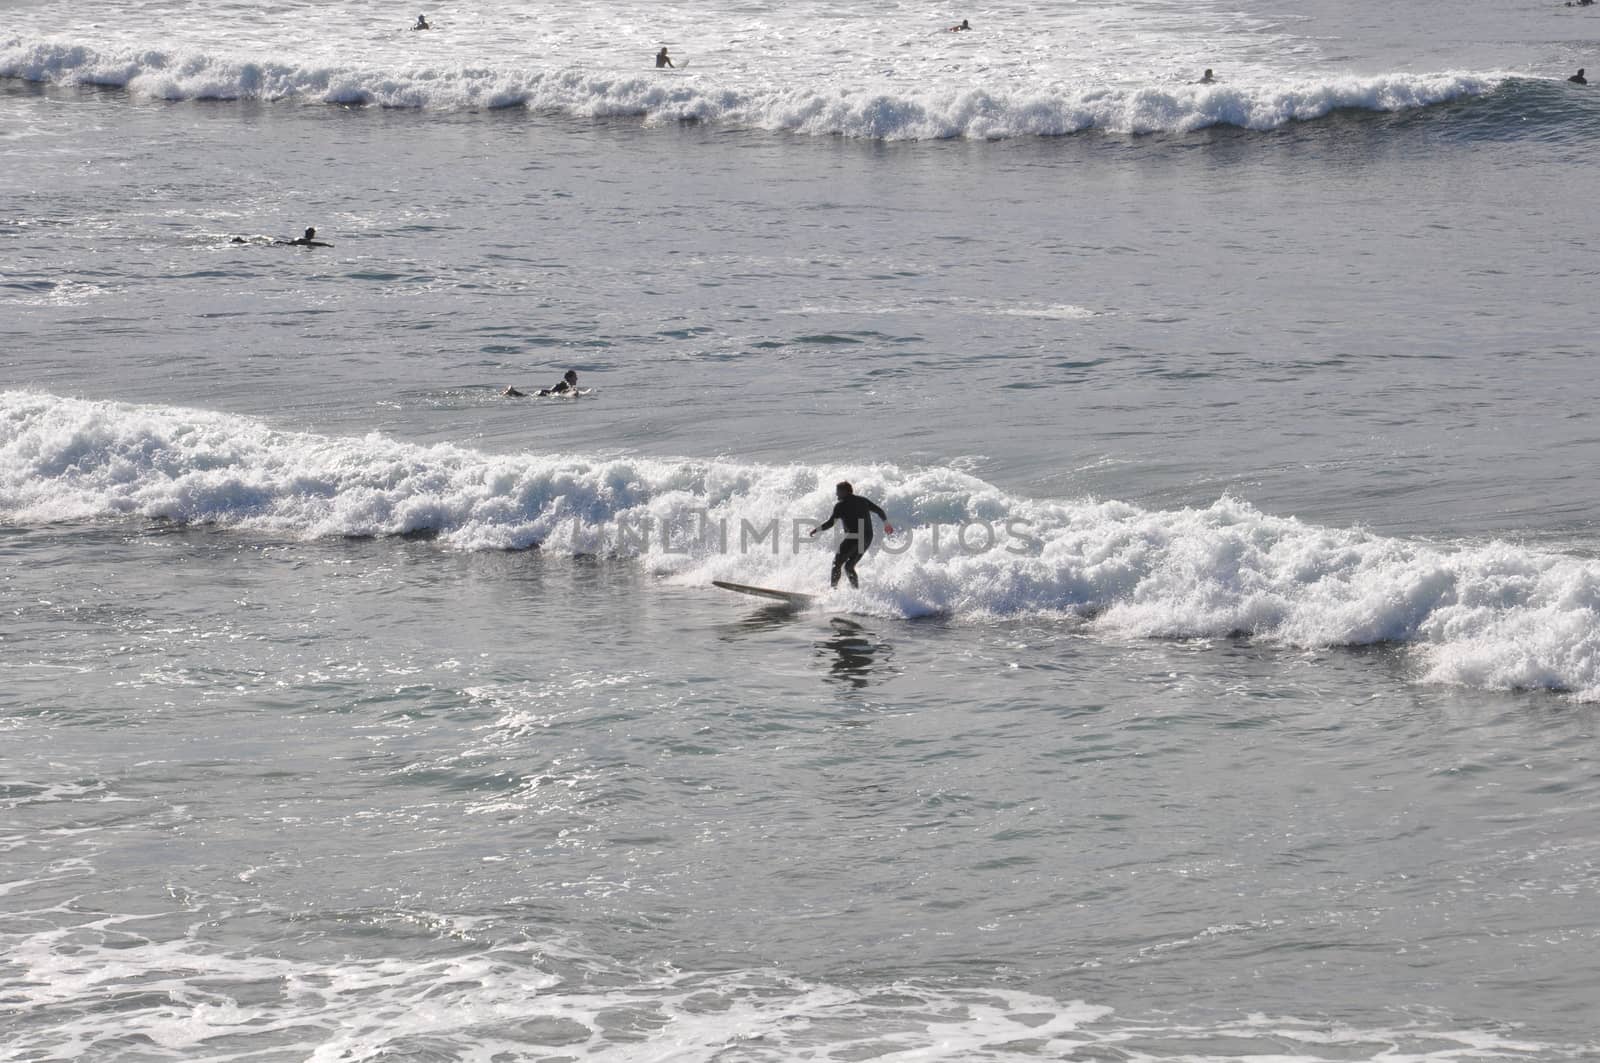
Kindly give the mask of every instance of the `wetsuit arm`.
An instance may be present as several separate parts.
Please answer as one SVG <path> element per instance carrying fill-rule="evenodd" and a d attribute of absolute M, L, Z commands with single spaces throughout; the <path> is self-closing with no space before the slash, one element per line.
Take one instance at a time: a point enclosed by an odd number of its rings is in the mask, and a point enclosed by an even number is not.
<path fill-rule="evenodd" d="M 811 535 L 815 535 L 832 527 L 841 517 L 842 503 L 836 503 L 827 521 L 819 525 L 812 530 Z"/>
<path fill-rule="evenodd" d="M 884 530 L 885 534 L 890 535 L 894 534 L 893 528 L 885 511 L 877 505 L 867 500 L 866 503 L 871 513 L 875 513 L 883 522 Z"/>

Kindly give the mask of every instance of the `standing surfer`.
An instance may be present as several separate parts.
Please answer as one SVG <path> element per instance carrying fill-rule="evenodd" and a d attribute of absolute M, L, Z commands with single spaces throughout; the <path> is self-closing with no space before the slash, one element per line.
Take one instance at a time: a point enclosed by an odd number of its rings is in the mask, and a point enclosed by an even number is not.
<path fill-rule="evenodd" d="M 860 587 L 855 566 L 872 544 L 874 533 L 872 518 L 873 513 L 883 521 L 885 534 L 893 535 L 893 530 L 883 509 L 871 501 L 854 493 L 852 484 L 844 480 L 836 485 L 837 502 L 828 520 L 810 531 L 812 537 L 840 522 L 844 533 L 832 564 L 829 586 L 837 587 L 842 570 L 848 577 L 852 588 Z"/>

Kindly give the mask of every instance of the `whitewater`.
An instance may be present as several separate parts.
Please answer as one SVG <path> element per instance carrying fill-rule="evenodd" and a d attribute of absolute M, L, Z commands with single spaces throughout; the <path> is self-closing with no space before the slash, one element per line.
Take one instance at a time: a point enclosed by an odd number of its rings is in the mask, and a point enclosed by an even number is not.
<path fill-rule="evenodd" d="M 1600 143 L 1600 90 L 1566 78 L 1600 66 L 1600 10 L 1553 3 L 1005 2 L 963 9 L 912 3 L 477 3 L 427 7 L 220 0 L 18 0 L 0 32 L 0 1062 L 813 1060 L 1539 1063 L 1600 1058 L 1592 1012 L 1600 971 L 1600 586 L 1598 214 L 1587 178 Z M 890 514 L 852 589 L 827 589 L 833 532 L 810 537 L 844 479 Z M 798 610 L 719 590 L 716 579 L 816 594 Z M 572 371 L 587 394 L 567 400 L 532 396 Z"/>
<path fill-rule="evenodd" d="M 1600 569 L 1593 560 L 1555 555 L 1506 543 L 1416 543 L 1271 516 L 1227 497 L 1203 509 L 1155 513 L 1114 501 L 1051 502 L 1016 498 L 955 469 L 904 470 L 890 466 L 855 470 L 859 491 L 882 502 L 901 526 L 899 541 L 881 544 L 871 590 L 842 597 L 835 607 L 878 615 L 983 618 L 1046 614 L 1089 618 L 1094 629 L 1146 638 L 1223 638 L 1243 635 L 1307 649 L 1397 642 L 1419 646 L 1426 680 L 1509 689 L 1548 688 L 1599 699 Z M 140 518 L 312 537 L 427 536 L 458 550 L 521 550 L 637 559 L 682 586 L 704 586 L 715 579 L 814 591 L 820 562 L 800 536 L 831 508 L 832 484 L 850 469 L 531 455 L 490 456 L 446 444 L 424 448 L 373 436 L 357 441 L 275 431 L 257 422 L 196 411 L 90 403 L 10 392 L 0 395 L 0 510 L 25 523 Z"/>
<path fill-rule="evenodd" d="M 1123 133 L 1186 131 L 1221 125 L 1264 130 L 1350 108 L 1390 113 L 1485 94 L 1511 76 L 1503 70 L 1362 71 L 1328 61 L 1294 16 L 1250 17 L 1225 4 L 1071 3 L 1038 9 L 1001 3 L 978 14 L 981 32 L 952 33 L 926 4 L 892 4 L 856 11 L 807 2 L 760 13 L 601 5 L 571 11 L 517 0 L 436 12 L 427 32 L 409 32 L 391 9 L 292 3 L 250 13 L 237 28 L 217 34 L 205 20 L 174 19 L 169 5 L 46 5 L 24 11 L 0 44 L 0 75 L 37 82 L 114 87 L 159 100 L 259 100 L 443 110 L 525 108 L 583 117 L 634 116 L 657 122 L 703 121 L 749 128 L 882 139 L 996 138 L 1063 135 L 1090 130 Z M 677 48 L 681 67 L 647 69 L 657 46 Z M 1203 67 L 1226 70 L 1222 83 L 1196 84 Z M 1286 79 L 1285 59 L 1299 71 Z"/>

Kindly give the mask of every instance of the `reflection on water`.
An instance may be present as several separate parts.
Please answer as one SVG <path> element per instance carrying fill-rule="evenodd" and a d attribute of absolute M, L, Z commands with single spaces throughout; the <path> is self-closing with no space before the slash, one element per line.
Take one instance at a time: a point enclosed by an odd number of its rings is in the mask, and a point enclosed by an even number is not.
<path fill-rule="evenodd" d="M 819 657 L 832 655 L 827 678 L 857 689 L 865 688 L 875 673 L 881 680 L 891 653 L 887 643 L 877 641 L 873 633 L 856 622 L 836 617 L 830 620 L 834 635 L 816 644 Z"/>
<path fill-rule="evenodd" d="M 780 629 L 794 622 L 801 612 L 799 607 L 781 603 L 775 603 L 752 610 L 735 621 L 718 625 L 717 629 L 723 641 L 730 641 Z"/>
<path fill-rule="evenodd" d="M 872 631 L 854 621 L 840 617 L 832 617 L 828 621 L 832 633 L 813 643 L 815 656 L 827 664 L 826 679 L 856 689 L 864 688 L 872 681 L 881 682 L 895 671 L 891 664 L 892 648 Z M 737 620 L 717 625 L 718 638 L 725 642 L 735 642 L 785 632 L 803 637 L 815 628 L 816 617 L 804 609 L 780 603 L 775 603 L 748 612 Z"/>

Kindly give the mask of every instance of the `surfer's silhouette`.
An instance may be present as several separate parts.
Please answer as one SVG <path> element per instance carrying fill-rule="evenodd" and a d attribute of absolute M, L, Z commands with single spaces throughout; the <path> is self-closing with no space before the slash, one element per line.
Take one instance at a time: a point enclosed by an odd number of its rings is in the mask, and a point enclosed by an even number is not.
<path fill-rule="evenodd" d="M 673 68 L 674 65 L 668 55 L 668 48 L 662 47 L 655 57 L 655 64 L 656 68 Z"/>
<path fill-rule="evenodd" d="M 1567 79 L 1568 82 L 1583 85 L 1588 83 L 1586 78 L 1584 69 L 1580 68 L 1576 74 Z"/>
<path fill-rule="evenodd" d="M 1206 68 L 1203 73 L 1202 77 L 1195 83 L 1199 84 L 1213 84 L 1216 80 L 1212 68 Z"/>
<path fill-rule="evenodd" d="M 426 19 L 425 15 L 419 13 L 416 24 L 412 28 L 413 31 L 430 30 L 431 26 Z"/>
<path fill-rule="evenodd" d="M 578 374 L 573 370 L 567 370 L 563 376 L 562 380 L 552 387 L 539 389 L 536 395 L 542 397 L 572 393 L 576 393 Z M 527 393 L 519 390 L 512 386 L 507 386 L 500 394 L 505 397 L 527 397 Z"/>
<path fill-rule="evenodd" d="M 872 641 L 867 630 L 854 622 L 835 617 L 831 622 L 835 633 L 833 638 L 819 644 L 819 649 L 831 650 L 835 657 L 830 666 L 830 678 L 858 689 L 867 688 L 878 663 L 875 658 L 882 647 Z"/>
<path fill-rule="evenodd" d="M 962 32 L 972 30 L 968 20 L 964 18 L 959 24 L 948 27 L 946 32 Z"/>
<path fill-rule="evenodd" d="M 331 247 L 330 243 L 315 240 L 316 231 L 315 227 L 307 227 L 302 237 L 286 241 L 275 240 L 273 244 L 281 246 L 322 247 Z"/>
<path fill-rule="evenodd" d="M 836 485 L 837 502 L 828 520 L 810 531 L 812 537 L 838 523 L 842 525 L 844 534 L 833 561 L 830 576 L 830 587 L 837 587 L 842 571 L 848 576 L 851 587 L 860 587 L 855 566 L 872 544 L 874 532 L 871 516 L 875 514 L 883 520 L 885 534 L 894 534 L 884 509 L 869 500 L 854 493 L 853 487 L 847 480 Z"/>

